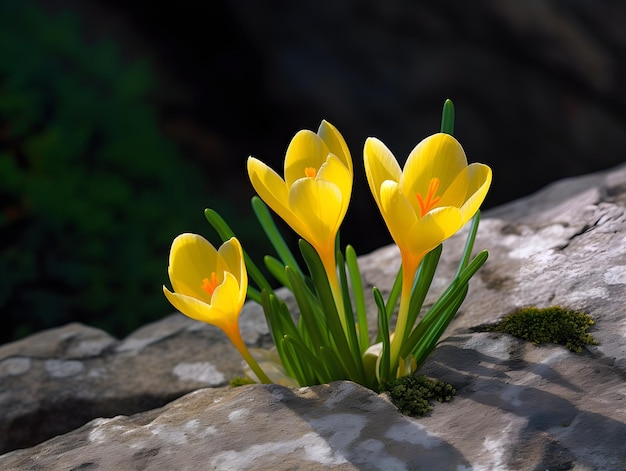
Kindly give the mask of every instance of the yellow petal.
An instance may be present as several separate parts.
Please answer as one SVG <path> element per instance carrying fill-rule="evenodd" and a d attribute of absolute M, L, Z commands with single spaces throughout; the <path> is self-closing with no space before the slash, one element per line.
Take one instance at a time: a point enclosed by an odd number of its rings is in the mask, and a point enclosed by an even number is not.
<path fill-rule="evenodd" d="M 222 267 L 218 267 L 218 271 L 220 268 L 233 274 L 237 280 L 241 280 L 241 265 L 240 263 L 243 257 L 243 251 L 239 242 L 237 239 L 233 237 L 222 244 L 218 250 L 218 254 L 221 258 L 221 260 L 224 264 Z"/>
<path fill-rule="evenodd" d="M 414 226 L 410 231 L 410 251 L 415 254 L 421 257 L 425 255 L 436 247 L 442 242 L 453 235 L 462 227 L 463 223 L 460 209 L 453 207 L 443 207 L 434 209 L 418 220 Z"/>
<path fill-rule="evenodd" d="M 344 164 L 341 160 L 331 153 L 318 172 L 316 179 L 329 181 L 338 187 L 342 196 L 342 208 L 340 213 L 340 219 L 343 220 L 349 204 L 352 190 L 353 176 L 349 169 Z"/>
<path fill-rule="evenodd" d="M 465 153 L 458 141 L 448 134 L 438 133 L 424 139 L 414 148 L 407 159 L 403 172 L 401 186 L 407 198 L 415 198 L 416 194 L 424 195 L 428 193 L 428 188 L 432 179 L 437 178 L 440 184 L 439 189 L 439 194 L 444 193 L 453 182 L 457 176 L 467 165 Z"/>
<path fill-rule="evenodd" d="M 226 324 L 230 324 L 237 320 L 244 303 L 245 299 L 241 299 L 240 292 L 240 287 L 235 277 L 230 272 L 224 272 L 223 282 L 216 287 L 212 297 L 211 304 L 213 319 L 205 321 L 215 325 Z"/>
<path fill-rule="evenodd" d="M 459 230 L 462 224 L 461 212 L 458 208 L 448 207 L 435 209 L 419 219 L 412 206 L 407 200 L 397 183 L 388 181 L 383 184 L 381 191 L 382 212 L 392 237 L 400 249 L 406 255 L 411 255 L 413 259 L 419 260 L 443 241 Z"/>
<path fill-rule="evenodd" d="M 261 199 L 277 214 L 284 219 L 290 214 L 289 205 L 288 187 L 281 177 L 275 171 L 259 160 L 253 157 L 248 157 L 247 167 L 250 180 L 255 190 Z"/>
<path fill-rule="evenodd" d="M 248 171 L 250 180 L 259 197 L 294 230 L 303 237 L 302 232 L 302 228 L 306 226 L 306 222 L 299 220 L 290 208 L 289 195 L 289 190 L 286 184 L 273 170 L 257 159 L 250 157 L 248 160 Z"/>
<path fill-rule="evenodd" d="M 417 221 L 417 217 L 412 207 L 406 199 L 397 182 L 386 180 L 381 186 L 380 192 L 381 212 L 393 239 L 400 248 L 407 248 L 411 246 L 412 231 Z"/>
<path fill-rule="evenodd" d="M 327 248 L 330 244 L 334 245 L 336 233 L 343 218 L 343 200 L 341 192 L 336 184 L 320 179 L 303 178 L 297 181 L 290 189 L 290 205 L 297 219 L 306 222 L 298 227 L 292 224 L 292 227 L 299 235 L 310 243 L 317 249 Z"/>
<path fill-rule="evenodd" d="M 202 280 L 210 276 L 217 262 L 217 251 L 204 237 L 194 234 L 186 233 L 180 235 L 174 239 L 170 252 L 168 272 L 174 291 L 182 295 L 191 296 L 202 300 L 210 303 L 211 296 L 201 288 Z"/>
<path fill-rule="evenodd" d="M 468 182 L 467 201 L 460 207 L 464 223 L 470 220 L 477 211 L 484 200 L 489 189 L 492 179 L 492 171 L 490 167 L 486 165 L 478 163 L 474 163 L 468 166 Z"/>
<path fill-rule="evenodd" d="M 351 195 L 352 175 L 349 170 L 341 160 L 333 154 L 329 154 L 328 158 L 320 168 L 316 178 L 326 180 L 335 184 L 340 188 L 343 194 Z"/>
<path fill-rule="evenodd" d="M 381 208 L 380 193 L 383 182 L 387 180 L 399 182 L 402 175 L 402 171 L 397 161 L 391 152 L 379 139 L 369 137 L 366 141 L 364 147 L 364 164 L 366 175 L 370 189 L 379 208 Z"/>
<path fill-rule="evenodd" d="M 334 258 L 334 245 L 337 231 L 347 211 L 351 194 L 353 175 L 351 158 L 346 144 L 340 133 L 328 122 L 322 121 L 317 134 L 307 130 L 299 131 L 290 142 L 286 154 L 284 164 L 284 180 L 262 163 L 251 157 L 248 161 L 248 170 L 252 184 L 261 198 L 277 214 L 296 232 L 319 250 L 324 250 L 327 265 L 332 266 L 330 258 Z"/>
<path fill-rule="evenodd" d="M 222 272 L 226 271 L 232 274 L 235 278 L 239 287 L 239 302 L 243 305 L 246 296 L 248 281 L 244 258 L 243 254 L 243 250 L 239 241 L 233 237 L 222 244 L 218 250 L 218 254 L 224 261 L 225 265 L 223 266 L 217 265 L 216 272 Z M 216 301 L 212 300 L 213 304 Z"/>
<path fill-rule="evenodd" d="M 441 207 L 448 206 L 461 207 L 465 202 L 467 197 L 469 178 L 468 167 L 465 167 L 457 176 L 444 192 L 440 192 L 440 196 L 441 198 L 437 205 Z"/>
<path fill-rule="evenodd" d="M 324 120 L 322 120 L 317 133 L 327 146 L 330 152 L 338 157 L 348 169 L 352 176 L 353 171 L 353 166 L 351 156 L 347 145 L 343 137 L 333 125 Z"/>
<path fill-rule="evenodd" d="M 305 168 L 313 168 L 317 171 L 326 160 L 329 153 L 328 148 L 322 139 L 316 134 L 309 130 L 300 130 L 294 137 L 290 143 L 287 150 L 284 163 L 284 172 L 285 182 L 289 188 L 299 179 L 305 177 Z"/>
<path fill-rule="evenodd" d="M 194 297 L 171 292 L 163 285 L 163 291 L 166 297 L 175 308 L 186 316 L 199 321 L 215 325 L 221 328 L 221 325 L 225 323 L 226 315 L 220 311 L 214 308 L 210 305 Z"/>

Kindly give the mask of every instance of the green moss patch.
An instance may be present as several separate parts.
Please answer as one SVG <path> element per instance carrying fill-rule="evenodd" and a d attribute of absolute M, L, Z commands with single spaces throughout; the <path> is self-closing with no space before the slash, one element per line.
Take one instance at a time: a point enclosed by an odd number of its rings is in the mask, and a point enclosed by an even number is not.
<path fill-rule="evenodd" d="M 250 384 L 255 384 L 255 381 L 246 376 L 238 376 L 230 380 L 230 386 L 234 388 L 237 387 Z"/>
<path fill-rule="evenodd" d="M 423 375 L 407 376 L 396 379 L 388 384 L 385 390 L 389 395 L 392 402 L 402 413 L 409 416 L 418 417 L 422 416 L 434 409 L 432 405 L 435 400 L 439 402 L 449 402 L 456 393 L 456 391 L 453 386 L 443 381 L 429 378 Z"/>
<path fill-rule="evenodd" d="M 531 342 L 535 345 L 545 343 L 552 343 L 564 345 L 571 351 L 580 353 L 585 345 L 595 345 L 599 344 L 587 331 L 594 323 L 593 319 L 585 313 L 568 310 L 558 306 L 540 309 L 536 308 L 526 308 L 509 315 L 496 325 L 486 327 L 484 331 L 492 331 L 506 333 Z"/>

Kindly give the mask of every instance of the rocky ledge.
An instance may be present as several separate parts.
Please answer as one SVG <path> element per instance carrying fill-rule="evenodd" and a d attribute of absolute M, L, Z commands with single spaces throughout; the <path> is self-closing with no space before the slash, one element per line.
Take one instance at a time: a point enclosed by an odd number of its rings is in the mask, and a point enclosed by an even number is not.
<path fill-rule="evenodd" d="M 120 341 L 99 330 L 77 324 L 47 331 L 0 347 L 0 459 L 0 469 L 129 469 L 242 469 L 529 470 L 626 470 L 626 243 L 626 165 L 606 172 L 558 182 L 537 193 L 485 213 L 475 247 L 491 251 L 489 260 L 472 282 L 467 300 L 422 372 L 453 384 L 459 393 L 450 403 L 436 405 L 431 415 L 418 419 L 403 416 L 386 398 L 347 381 L 295 390 L 276 385 L 227 386 L 228 379 L 241 373 L 241 361 L 219 331 L 176 314 L 143 328 Z M 505 334 L 479 331 L 481 326 L 493 323 L 521 307 L 557 305 L 588 313 L 596 322 L 590 332 L 599 343 L 576 354 L 559 345 L 533 345 Z M 389 246 L 359 258 L 365 282 L 387 291 L 400 263 L 395 247 Z M 269 338 L 259 307 L 249 303 L 241 317 L 245 339 L 251 345 L 266 346 Z M 446 243 L 431 297 L 444 289 L 464 244 L 463 232 Z"/>

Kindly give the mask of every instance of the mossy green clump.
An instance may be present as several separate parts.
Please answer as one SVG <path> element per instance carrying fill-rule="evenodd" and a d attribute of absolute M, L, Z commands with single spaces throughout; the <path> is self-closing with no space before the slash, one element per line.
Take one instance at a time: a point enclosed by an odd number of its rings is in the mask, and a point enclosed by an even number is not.
<path fill-rule="evenodd" d="M 456 393 L 456 391 L 453 386 L 441 380 L 433 379 L 427 377 L 423 375 L 411 376 L 412 375 L 399 378 L 388 384 L 384 389 L 389 395 L 392 402 L 403 414 L 414 417 L 420 417 L 431 411 L 433 408 L 432 404 L 435 400 L 439 402 L 449 402 Z"/>
<path fill-rule="evenodd" d="M 248 377 L 244 376 L 238 376 L 230 380 L 230 386 L 233 388 L 242 386 L 250 384 L 254 384 L 257 383 Z"/>
<path fill-rule="evenodd" d="M 587 331 L 594 323 L 593 319 L 585 313 L 568 310 L 559 306 L 553 306 L 546 308 L 526 308 L 509 315 L 496 325 L 490 326 L 485 330 L 506 333 L 531 342 L 536 345 L 543 343 L 552 343 L 564 345 L 571 351 L 580 353 L 585 345 L 595 345 L 599 344 Z"/>

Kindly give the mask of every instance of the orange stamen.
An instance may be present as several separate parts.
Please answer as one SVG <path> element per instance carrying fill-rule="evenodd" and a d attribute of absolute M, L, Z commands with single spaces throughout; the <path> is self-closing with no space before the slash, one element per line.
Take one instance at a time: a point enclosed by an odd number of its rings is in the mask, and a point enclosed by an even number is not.
<path fill-rule="evenodd" d="M 215 272 L 211 272 L 211 280 L 207 279 L 209 278 L 204 278 L 202 281 L 202 289 L 206 291 L 208 294 L 212 296 L 214 291 L 218 285 L 217 277 Z"/>
<path fill-rule="evenodd" d="M 435 195 L 438 189 L 440 182 L 439 178 L 433 177 L 430 182 L 429 186 L 428 193 L 425 200 L 423 199 L 422 195 L 418 193 L 416 195 L 420 209 L 421 217 L 425 216 L 441 199 L 441 198 Z"/>
<path fill-rule="evenodd" d="M 306 167 L 305 170 L 305 176 L 309 178 L 315 178 L 317 173 L 317 171 L 315 168 L 311 167 Z"/>

